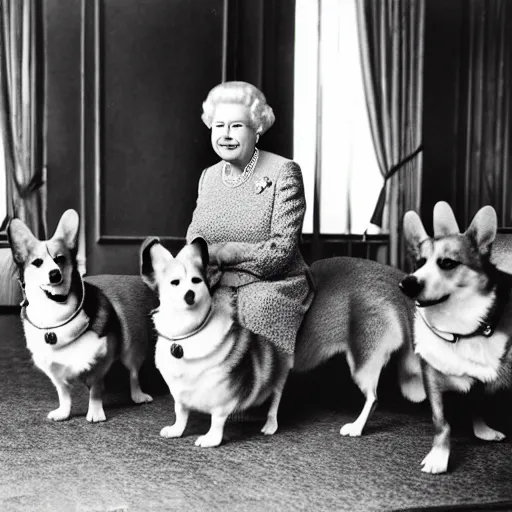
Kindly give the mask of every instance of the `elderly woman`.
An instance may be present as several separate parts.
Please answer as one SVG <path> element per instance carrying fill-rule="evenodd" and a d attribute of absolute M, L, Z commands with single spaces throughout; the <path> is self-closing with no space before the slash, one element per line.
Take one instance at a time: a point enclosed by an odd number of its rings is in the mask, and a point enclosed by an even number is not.
<path fill-rule="evenodd" d="M 280 349 L 289 354 L 293 354 L 297 332 L 313 297 L 313 287 L 309 270 L 299 250 L 299 242 L 305 210 L 304 188 L 300 167 L 294 162 L 277 155 L 255 148 L 259 139 L 274 123 L 275 117 L 262 92 L 252 85 L 244 82 L 225 82 L 213 88 L 204 102 L 202 119 L 211 132 L 212 147 L 221 160 L 214 165 L 204 170 L 200 178 L 197 203 L 187 234 L 188 242 L 199 235 L 209 243 L 211 274 L 217 286 L 235 289 L 240 323 L 255 333 L 266 336 Z"/>

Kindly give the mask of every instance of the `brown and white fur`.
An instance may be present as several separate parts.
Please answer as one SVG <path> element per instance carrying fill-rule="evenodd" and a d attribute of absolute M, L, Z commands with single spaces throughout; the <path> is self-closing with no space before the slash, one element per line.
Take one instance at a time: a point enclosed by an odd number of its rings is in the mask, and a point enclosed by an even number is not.
<path fill-rule="evenodd" d="M 509 300 L 512 276 L 498 270 L 490 261 L 491 249 L 497 230 L 497 218 L 493 207 L 486 206 L 479 210 L 467 230 L 461 234 L 451 207 L 446 202 L 438 202 L 434 209 L 434 238 L 428 236 L 418 215 L 414 212 L 407 212 L 404 218 L 404 233 L 419 268 L 400 283 L 402 290 L 416 301 L 415 338 L 416 352 L 422 359 L 425 384 L 432 411 L 435 432 L 432 449 L 422 461 L 422 471 L 429 473 L 447 472 L 450 452 L 450 426 L 444 415 L 443 394 L 447 391 L 468 392 L 477 384 L 489 393 L 511 385 L 511 373 L 512 305 Z M 474 411 L 473 430 L 476 438 L 499 442 L 505 435 L 487 426 L 478 411 Z"/>
<path fill-rule="evenodd" d="M 167 384 L 174 399 L 176 420 L 174 424 L 161 429 L 161 436 L 169 438 L 181 437 L 185 429 L 191 409 L 211 414 L 211 426 L 208 432 L 197 439 L 195 445 L 203 447 L 214 447 L 221 444 L 226 420 L 231 413 L 261 404 L 272 396 L 272 402 L 262 432 L 267 435 L 274 434 L 278 428 L 277 411 L 285 383 L 292 364 L 292 357 L 279 351 L 272 343 L 241 326 L 237 320 L 231 297 L 216 294 L 213 301 L 205 276 L 205 267 L 208 261 L 208 249 L 204 239 L 198 239 L 183 248 L 175 258 L 159 242 L 157 238 L 146 239 L 141 249 L 141 275 L 144 281 L 158 295 L 159 305 L 152 316 L 158 339 L 155 352 L 155 363 Z"/>
<path fill-rule="evenodd" d="M 341 435 L 360 436 L 377 401 L 377 388 L 381 372 L 393 354 L 398 353 L 399 385 L 404 396 L 415 403 L 426 399 L 419 360 L 414 354 L 412 341 L 413 331 L 414 304 L 398 291 L 398 284 L 406 275 L 397 269 L 364 259 L 338 257 L 316 262 L 310 267 L 316 284 L 316 295 L 299 331 L 295 352 L 294 371 L 305 372 L 318 366 L 337 354 L 345 354 L 354 380 L 365 396 L 365 405 L 355 422 L 341 426 Z M 148 285 L 159 292 L 161 305 L 154 319 L 157 330 L 171 337 L 194 329 L 205 317 L 210 299 L 203 282 L 195 284 L 190 281 L 192 277 L 204 279 L 202 264 L 197 254 L 191 265 L 189 252 L 183 252 L 175 259 L 162 247 L 148 239 L 142 249 L 142 275 Z M 197 376 L 191 377 L 193 367 L 184 359 L 175 359 L 169 353 L 171 342 L 162 337 L 157 346 L 157 363 L 168 383 L 172 393 L 178 395 L 175 426 L 164 428 L 161 435 L 178 436 L 183 433 L 189 408 L 194 408 L 191 401 L 184 406 L 185 397 L 198 393 L 194 400 L 208 402 L 208 408 L 214 408 L 208 401 L 218 398 L 207 376 L 202 377 L 202 367 L 197 363 Z M 228 326 L 233 325 L 234 312 L 231 303 L 218 313 L 223 319 L 223 327 L 204 340 L 203 353 L 215 352 L 219 343 L 226 343 L 224 336 Z M 288 370 L 292 362 L 290 357 L 280 374 L 264 433 L 274 433 L 277 427 L 275 416 Z M 204 303 L 198 313 L 199 297 L 192 308 L 184 304 L 184 297 L 191 289 L 195 295 L 199 286 Z M 259 369 L 262 376 L 254 379 L 252 385 L 267 379 L 272 360 L 268 358 Z M 176 288 L 169 284 L 174 274 L 181 274 L 180 287 L 186 277 L 186 287 Z M 184 341 L 184 353 L 195 350 L 195 339 Z M 222 410 L 221 420 L 212 420 L 212 424 L 222 424 L 233 405 Z M 227 387 L 220 396 L 231 398 L 234 388 Z M 201 365 L 222 364 L 211 358 L 205 358 Z M 247 354 L 254 350 L 245 341 L 240 345 Z M 254 345 L 271 353 L 266 342 Z M 189 316 L 188 324 L 185 316 L 181 317 L 181 310 L 185 310 Z M 217 370 L 216 378 L 225 374 Z M 186 391 L 182 384 L 187 377 Z M 227 367 L 228 358 L 221 363 Z M 217 432 L 215 440 L 221 442 Z M 258 394 L 258 386 L 252 392 Z M 179 294 L 177 298 L 170 293 Z"/>
<path fill-rule="evenodd" d="M 56 388 L 59 400 L 59 407 L 48 414 L 48 419 L 58 421 L 68 419 L 71 409 L 71 384 L 78 379 L 84 381 L 90 390 L 87 420 L 91 422 L 106 421 L 102 398 L 103 388 L 103 378 L 118 356 L 130 373 L 131 398 L 137 403 L 151 402 L 152 398 L 141 390 L 138 377 L 139 370 L 145 356 L 144 349 L 120 339 L 119 327 L 113 309 L 99 289 L 83 281 L 77 269 L 76 261 L 79 226 L 79 215 L 73 210 L 67 210 L 61 217 L 53 237 L 45 241 L 38 240 L 21 220 L 14 218 L 8 226 L 8 236 L 14 261 L 18 267 L 20 280 L 25 296 L 21 315 L 27 346 L 32 355 L 35 365 L 48 376 Z M 56 338 L 48 341 L 47 333 Z"/>

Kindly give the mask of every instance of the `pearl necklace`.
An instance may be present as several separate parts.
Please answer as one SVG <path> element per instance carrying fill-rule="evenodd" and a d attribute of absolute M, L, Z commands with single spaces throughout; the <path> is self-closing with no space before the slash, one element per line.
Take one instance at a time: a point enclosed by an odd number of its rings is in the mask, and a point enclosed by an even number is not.
<path fill-rule="evenodd" d="M 247 181 L 252 175 L 257 163 L 259 154 L 259 150 L 255 148 L 253 155 L 251 159 L 247 165 L 242 173 L 234 177 L 227 171 L 231 171 L 231 164 L 225 161 L 222 169 L 222 177 L 223 183 L 227 186 L 232 188 L 237 187 L 241 185 Z"/>

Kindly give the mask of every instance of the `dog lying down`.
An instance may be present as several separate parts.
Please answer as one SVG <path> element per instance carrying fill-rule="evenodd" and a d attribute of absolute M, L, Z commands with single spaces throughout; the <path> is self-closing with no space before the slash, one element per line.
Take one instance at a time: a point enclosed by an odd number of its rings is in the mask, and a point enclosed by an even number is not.
<path fill-rule="evenodd" d="M 399 291 L 398 284 L 406 275 L 395 269 L 367 260 L 352 258 L 333 258 L 317 262 L 311 267 L 317 284 L 317 294 L 299 332 L 294 362 L 290 356 L 279 352 L 271 342 L 243 328 L 237 320 L 235 308 L 229 292 L 217 291 L 213 301 L 205 275 L 208 261 L 208 248 L 206 242 L 199 238 L 187 245 L 175 257 L 154 237 L 150 237 L 141 246 L 141 274 L 144 281 L 158 297 L 159 305 L 152 317 L 158 337 L 155 354 L 155 362 L 169 388 L 175 403 L 175 423 L 162 429 L 161 435 L 165 437 L 180 437 L 184 433 L 190 410 L 197 410 L 211 415 L 211 429 L 196 440 L 196 445 L 206 447 L 218 446 L 222 441 L 224 427 L 228 414 L 260 404 L 271 397 L 267 420 L 262 430 L 263 434 L 274 434 L 278 428 L 277 413 L 283 389 L 290 369 L 305 371 L 312 369 L 339 353 L 345 353 L 354 380 L 366 398 L 363 409 L 355 422 L 343 425 L 340 434 L 359 437 L 376 403 L 377 387 L 381 371 L 394 352 L 398 353 L 399 381 L 403 395 L 411 401 L 422 401 L 425 397 L 419 361 L 412 350 L 414 304 Z"/>
<path fill-rule="evenodd" d="M 90 389 L 87 421 L 100 422 L 106 419 L 102 401 L 103 379 L 115 359 L 119 358 L 129 372 L 131 398 L 136 403 L 148 403 L 153 399 L 141 390 L 139 383 L 139 370 L 147 353 L 151 332 L 148 328 L 148 314 L 155 305 L 154 298 L 138 276 L 97 276 L 83 280 L 78 271 L 76 258 L 78 245 L 79 217 L 75 210 L 68 210 L 63 214 L 53 237 L 45 241 L 38 240 L 20 219 L 12 219 L 7 230 L 14 261 L 17 265 L 25 299 L 22 305 L 21 315 L 27 346 L 32 355 L 35 365 L 49 377 L 58 391 L 59 407 L 48 414 L 49 419 L 59 421 L 67 419 L 71 412 L 71 386 L 74 381 L 82 380 Z"/>

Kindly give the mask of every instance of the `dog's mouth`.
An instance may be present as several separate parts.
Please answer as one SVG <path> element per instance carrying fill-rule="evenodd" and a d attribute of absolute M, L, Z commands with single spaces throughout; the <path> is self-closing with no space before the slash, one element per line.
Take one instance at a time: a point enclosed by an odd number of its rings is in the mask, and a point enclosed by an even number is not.
<path fill-rule="evenodd" d="M 69 293 L 65 294 L 59 293 L 55 293 L 51 288 L 41 287 L 42 290 L 45 294 L 47 298 L 55 302 L 60 303 L 65 303 L 69 297 Z"/>
<path fill-rule="evenodd" d="M 449 299 L 450 295 L 449 294 L 447 295 L 441 297 L 441 298 L 433 300 L 420 300 L 416 299 L 416 306 L 422 308 L 433 306 L 440 304 L 444 302 Z"/>

